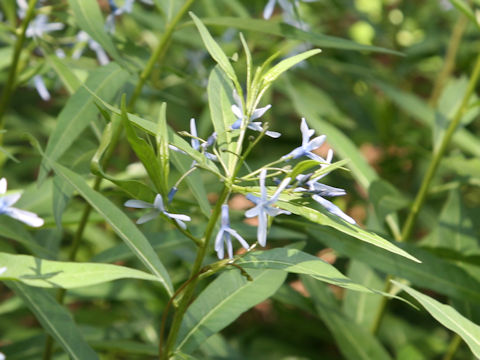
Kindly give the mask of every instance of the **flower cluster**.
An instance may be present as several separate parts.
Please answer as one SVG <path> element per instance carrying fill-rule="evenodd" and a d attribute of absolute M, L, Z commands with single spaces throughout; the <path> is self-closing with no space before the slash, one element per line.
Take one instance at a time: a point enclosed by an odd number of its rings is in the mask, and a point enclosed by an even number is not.
<path fill-rule="evenodd" d="M 0 215 L 5 215 L 20 221 L 30 226 L 35 227 L 39 227 L 44 224 L 44 220 L 40 218 L 37 214 L 27 211 L 12 207 L 21 197 L 21 193 L 16 193 L 8 195 L 4 195 L 7 191 L 7 181 L 4 177 L 0 181 L 0 195 L 3 195 L 0 198 Z"/>
<path fill-rule="evenodd" d="M 324 197 L 339 197 L 346 194 L 345 190 L 320 183 L 319 181 L 329 173 L 324 172 L 316 176 L 312 173 L 298 175 L 295 179 L 287 177 L 277 183 L 277 187 L 270 197 L 268 193 L 266 182 L 268 167 L 259 170 L 259 195 L 250 193 L 246 194 L 246 198 L 253 203 L 254 207 L 245 212 L 245 217 L 250 218 L 256 217 L 258 221 L 257 234 L 257 242 L 262 246 L 266 246 L 269 218 L 284 214 L 289 216 L 290 212 L 274 206 L 282 192 L 288 188 L 291 193 L 301 193 L 306 196 L 311 196 L 313 200 L 322 206 L 329 212 L 354 225 L 355 221 L 338 207 Z M 309 128 L 305 118 L 302 118 L 300 128 L 302 136 L 302 141 L 301 145 L 282 157 L 279 161 L 288 162 L 293 159 L 307 157 L 318 162 L 319 170 L 323 170 L 331 164 L 333 157 L 333 151 L 329 149 L 326 159 L 312 152 L 324 143 L 326 136 L 322 135 L 313 138 L 315 131 Z M 230 227 L 229 208 L 226 202 L 221 205 L 220 227 L 215 239 L 215 250 L 220 260 L 225 256 L 225 249 L 229 258 L 233 258 L 232 236 L 246 249 L 249 249 L 249 245 L 239 233 Z M 174 214 L 166 211 L 161 194 L 157 194 L 153 204 L 139 200 L 129 200 L 125 203 L 126 207 L 155 209 L 154 211 L 142 216 L 137 220 L 137 224 L 141 224 L 151 220 L 159 215 L 163 216 L 172 220 L 182 229 L 186 229 L 185 221 L 191 221 L 189 216 L 181 214 Z M 218 157 L 206 150 L 215 145 L 217 136 L 215 132 L 205 140 L 198 137 L 195 119 L 190 119 L 190 144 L 193 149 L 202 153 L 208 160 L 221 161 Z M 260 122 L 251 122 L 261 116 L 272 106 L 267 106 L 253 111 L 247 128 L 257 131 L 264 131 Z M 240 129 L 244 117 L 244 113 L 237 95 L 237 104 L 233 105 L 232 110 L 236 117 L 235 122 L 231 125 L 231 129 Z M 192 171 L 196 168 L 196 161 L 194 161 L 189 171 L 181 177 L 179 181 L 172 187 L 167 196 L 169 204 L 177 192 L 179 183 Z M 185 154 L 186 152 L 170 144 L 169 147 L 173 150 Z M 254 127 L 249 126 L 254 123 Z"/>

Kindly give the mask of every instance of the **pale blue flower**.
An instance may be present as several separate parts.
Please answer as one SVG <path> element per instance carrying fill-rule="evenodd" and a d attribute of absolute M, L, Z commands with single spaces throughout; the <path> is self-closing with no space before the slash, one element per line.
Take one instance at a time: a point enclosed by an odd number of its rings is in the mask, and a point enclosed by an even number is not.
<path fill-rule="evenodd" d="M 323 144 L 327 136 L 322 135 L 310 140 L 310 137 L 314 135 L 315 131 L 313 129 L 309 129 L 307 124 L 305 118 L 302 118 L 301 125 L 302 141 L 302 145 L 292 151 L 286 155 L 282 157 L 282 159 L 288 161 L 291 159 L 295 159 L 300 157 L 305 156 L 322 163 L 326 163 L 326 160 L 312 152 Z"/>
<path fill-rule="evenodd" d="M 42 37 L 46 33 L 62 30 L 66 26 L 62 23 L 48 23 L 48 16 L 44 14 L 39 14 L 41 15 L 36 16 L 33 20 L 29 25 L 25 33 L 27 38 L 36 37 Z"/>
<path fill-rule="evenodd" d="M 236 230 L 230 228 L 229 215 L 229 209 L 227 204 L 223 204 L 221 214 L 221 226 L 215 240 L 215 249 L 217 253 L 219 259 L 224 259 L 224 249 L 225 243 L 227 247 L 227 251 L 229 258 L 233 258 L 233 249 L 231 240 L 231 236 L 235 237 L 245 249 L 249 249 L 248 243 L 240 236 Z"/>
<path fill-rule="evenodd" d="M 266 238 L 268 223 L 268 215 L 272 216 L 276 216 L 280 214 L 291 214 L 288 211 L 273 207 L 272 206 L 278 199 L 280 194 L 287 186 L 290 181 L 290 178 L 285 178 L 281 183 L 271 198 L 269 199 L 267 195 L 267 191 L 265 184 L 266 171 L 265 169 L 260 172 L 260 190 L 261 196 L 259 197 L 252 194 L 247 194 L 246 198 L 256 204 L 255 207 L 246 211 L 245 216 L 249 218 L 257 216 L 259 222 L 257 232 L 257 240 L 261 246 L 266 246 Z"/>
<path fill-rule="evenodd" d="M 326 210 L 352 224 L 356 224 L 355 220 L 346 214 L 339 208 L 331 202 L 323 198 L 326 197 L 333 197 L 346 195 L 347 191 L 317 182 L 322 178 L 329 174 L 325 173 L 315 178 L 311 178 L 312 174 L 304 175 L 298 175 L 296 179 L 301 187 L 296 188 L 294 191 L 298 192 L 300 191 L 312 194 L 312 198 L 325 208 Z M 330 148 L 328 152 L 326 162 L 320 165 L 321 170 L 322 169 L 330 165 L 333 157 L 333 152 Z"/>
<path fill-rule="evenodd" d="M 51 96 L 47 88 L 41 75 L 37 75 L 33 77 L 33 79 L 34 85 L 40 97 L 45 101 L 49 101 L 51 98 Z"/>
<path fill-rule="evenodd" d="M 277 3 L 282 8 L 284 21 L 289 24 L 296 27 L 305 30 L 309 27 L 298 18 L 299 0 L 269 0 L 265 6 L 263 12 L 263 17 L 266 21 L 272 16 L 274 9 Z M 318 0 L 301 0 L 304 2 L 315 2 Z"/>
<path fill-rule="evenodd" d="M 327 211 L 341 218 L 351 224 L 356 224 L 355 220 L 349 216 L 345 214 L 342 210 L 331 202 L 325 199 L 319 195 L 313 195 L 312 198 L 325 208 Z"/>
<path fill-rule="evenodd" d="M 155 218 L 159 215 L 162 214 L 167 217 L 176 221 L 176 222 L 182 229 L 186 229 L 186 224 L 183 222 L 192 220 L 189 216 L 181 214 L 173 214 L 166 211 L 163 202 L 162 196 L 159 194 L 157 194 L 153 204 L 140 200 L 129 200 L 125 202 L 124 206 L 128 207 L 137 208 L 149 208 L 155 210 L 144 215 L 137 220 L 136 224 L 142 224 L 147 222 Z"/>
<path fill-rule="evenodd" d="M 213 161 L 218 161 L 217 156 L 208 152 L 207 148 L 211 146 L 215 143 L 217 136 L 216 132 L 212 133 L 208 138 L 208 139 L 200 144 L 200 140 L 199 140 L 196 126 L 196 122 L 193 117 L 190 121 L 191 146 L 194 150 L 202 152 L 206 158 Z M 181 153 L 186 154 L 184 151 L 173 145 L 169 144 L 169 148 L 177 152 Z M 192 168 L 196 164 L 195 160 L 192 164 Z"/>
<path fill-rule="evenodd" d="M 35 227 L 39 227 L 44 224 L 44 220 L 40 218 L 37 214 L 27 211 L 19 209 L 12 207 L 21 197 L 21 193 L 13 193 L 15 194 L 5 195 L 0 197 L 0 215 L 5 215 L 20 221 L 30 226 Z M 0 181 L 0 195 L 5 194 L 7 189 L 7 182 L 5 178 L 1 178 Z"/>
<path fill-rule="evenodd" d="M 243 117 L 244 115 L 242 102 L 237 92 L 234 90 L 233 96 L 236 104 L 232 105 L 231 109 L 235 116 L 236 120 L 231 126 L 231 130 L 237 130 L 241 128 Z M 261 124 L 263 123 L 252 121 L 261 118 L 271 107 L 270 103 L 267 106 L 260 108 L 254 110 L 249 120 L 247 127 L 252 130 L 262 132 L 263 130 Z M 281 136 L 281 134 L 277 132 L 271 131 L 266 131 L 265 134 L 273 138 L 277 138 Z"/>
<path fill-rule="evenodd" d="M 111 33 L 115 32 L 115 18 L 125 13 L 131 13 L 133 9 L 133 4 L 135 0 L 125 0 L 122 6 L 118 7 L 114 0 L 109 0 L 109 4 L 111 12 L 107 17 L 105 25 L 105 30 Z M 150 5 L 154 5 L 153 0 L 140 0 L 144 3 Z"/>
<path fill-rule="evenodd" d="M 108 64 L 110 60 L 104 49 L 103 49 L 99 43 L 94 40 L 84 31 L 80 31 L 77 35 L 77 41 L 83 45 L 76 49 L 72 55 L 72 59 L 79 59 L 83 53 L 86 45 L 93 51 L 96 53 L 97 59 L 101 66 Z"/>

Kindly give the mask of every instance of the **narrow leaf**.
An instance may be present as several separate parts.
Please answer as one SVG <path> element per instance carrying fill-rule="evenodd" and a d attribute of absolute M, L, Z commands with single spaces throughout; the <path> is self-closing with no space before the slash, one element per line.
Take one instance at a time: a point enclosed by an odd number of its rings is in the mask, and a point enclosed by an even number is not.
<path fill-rule="evenodd" d="M 443 304 L 432 298 L 415 290 L 408 286 L 392 280 L 394 284 L 402 289 L 417 300 L 436 320 L 446 327 L 459 335 L 467 344 L 475 357 L 480 358 L 480 326 L 472 322 L 456 311 L 455 309 L 448 305 Z"/>
<path fill-rule="evenodd" d="M 201 36 L 203 42 L 208 51 L 212 57 L 219 65 L 231 80 L 236 81 L 236 75 L 232 66 L 230 62 L 225 54 L 221 48 L 213 38 L 205 26 L 196 15 L 191 12 L 189 13 L 193 20 Z"/>
<path fill-rule="evenodd" d="M 77 327 L 70 313 L 53 298 L 45 289 L 33 288 L 18 282 L 8 281 L 5 284 L 18 295 L 32 312 L 49 335 L 53 337 L 72 359 L 77 360 L 92 360 L 99 359 L 97 355 L 84 339 L 81 332 Z"/>
<path fill-rule="evenodd" d="M 0 280 L 16 280 L 30 286 L 43 287 L 47 288 L 58 287 L 67 289 L 94 285 L 119 279 L 128 278 L 139 279 L 153 281 L 160 281 L 156 276 L 134 269 L 110 264 L 84 263 L 51 261 L 24 255 L 16 255 L 0 253 L 0 263 L 8 269 L 0 275 Z"/>
<path fill-rule="evenodd" d="M 169 275 L 153 249 L 141 231 L 134 225 L 130 219 L 109 200 L 98 192 L 90 188 L 81 176 L 62 166 L 53 162 L 49 162 L 58 176 L 69 182 L 92 207 L 105 218 L 115 231 L 130 248 L 144 265 L 155 275 L 164 286 L 169 295 L 173 295 L 173 287 Z"/>
<path fill-rule="evenodd" d="M 264 83 L 270 83 L 276 80 L 281 74 L 302 61 L 308 58 L 321 52 L 321 49 L 313 49 L 297 55 L 288 58 L 280 62 L 269 70 L 263 75 L 263 79 Z"/>
<path fill-rule="evenodd" d="M 193 351 L 207 339 L 227 326 L 244 312 L 274 294 L 286 278 L 286 272 L 275 270 L 249 270 L 248 272 L 254 281 L 248 281 L 237 270 L 225 272 L 209 285 L 190 306 L 184 318 L 178 335 L 177 348 L 183 352 L 189 353 Z"/>

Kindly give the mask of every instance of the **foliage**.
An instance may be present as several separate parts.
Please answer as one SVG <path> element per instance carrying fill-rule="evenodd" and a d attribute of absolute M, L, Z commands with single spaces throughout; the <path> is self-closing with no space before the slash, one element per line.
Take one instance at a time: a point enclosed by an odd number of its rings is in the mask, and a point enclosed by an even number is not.
<path fill-rule="evenodd" d="M 0 333 L 0 359 L 255 359 L 471 359 L 480 356 L 480 189 L 480 142 L 478 80 L 480 74 L 478 1 L 435 1 L 419 3 L 381 0 L 341 2 L 286 0 L 277 1 L 209 0 L 9 0 L 0 2 Z"/>

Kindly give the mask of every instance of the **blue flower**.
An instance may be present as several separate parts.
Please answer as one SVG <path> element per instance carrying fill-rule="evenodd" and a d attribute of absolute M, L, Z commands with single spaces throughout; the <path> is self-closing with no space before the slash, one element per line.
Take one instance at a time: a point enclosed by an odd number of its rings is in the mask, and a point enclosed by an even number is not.
<path fill-rule="evenodd" d="M 84 31 L 80 31 L 76 37 L 78 42 L 80 46 L 75 49 L 72 55 L 72 59 L 79 59 L 84 52 L 86 44 L 93 51 L 96 53 L 97 59 L 101 66 L 108 64 L 110 60 L 104 49 L 103 49 L 99 43 L 94 40 Z"/>
<path fill-rule="evenodd" d="M 215 240 L 215 248 L 217 255 L 219 259 L 224 259 L 224 246 L 226 243 L 229 258 L 233 258 L 233 249 L 231 240 L 231 236 L 235 237 L 245 249 L 249 249 L 248 243 L 240 236 L 236 230 L 230 228 L 229 215 L 229 209 L 227 204 L 222 204 L 221 221 L 221 226 Z"/>
<path fill-rule="evenodd" d="M 161 214 L 171 219 L 175 220 L 178 225 L 183 229 L 186 229 L 186 224 L 182 221 L 190 221 L 191 219 L 189 216 L 181 214 L 173 214 L 166 211 L 163 202 L 162 196 L 159 194 L 157 194 L 153 204 L 140 200 L 129 200 L 125 202 L 124 206 L 128 207 L 137 208 L 150 208 L 155 210 L 144 215 L 137 220 L 136 224 L 142 224 L 151 220 Z"/>
<path fill-rule="evenodd" d="M 312 198 L 325 208 L 327 211 L 337 216 L 350 223 L 351 224 L 356 224 L 355 220 L 349 216 L 345 214 L 342 210 L 331 202 L 325 199 L 319 195 L 313 195 Z"/>
<path fill-rule="evenodd" d="M 36 16 L 34 20 L 30 23 L 27 29 L 25 34 L 27 38 L 36 37 L 42 37 L 46 33 L 61 30 L 66 26 L 62 23 L 48 23 L 48 16 L 44 14 L 39 14 L 41 15 Z"/>
<path fill-rule="evenodd" d="M 333 187 L 317 182 L 329 173 L 325 173 L 315 178 L 311 179 L 312 174 L 304 175 L 298 175 L 296 178 L 300 186 L 303 186 L 295 189 L 296 192 L 301 191 L 313 194 L 312 198 L 325 208 L 329 212 L 339 217 L 352 224 L 356 224 L 354 219 L 347 215 L 339 208 L 331 202 L 323 198 L 326 197 L 333 197 L 346 195 L 346 191 L 343 189 Z M 320 165 L 322 169 L 326 167 L 330 164 L 333 157 L 333 152 L 330 148 L 325 163 Z"/>
<path fill-rule="evenodd" d="M 231 109 L 237 119 L 231 126 L 231 130 L 237 130 L 241 128 L 243 117 L 243 108 L 241 100 L 237 92 L 234 90 L 233 96 L 236 104 L 232 105 Z M 253 121 L 263 116 L 271 107 L 270 104 L 264 107 L 256 109 L 253 111 L 248 123 L 247 127 L 252 130 L 262 132 L 263 130 L 261 124 L 263 123 Z M 281 136 L 281 134 L 277 132 L 271 131 L 266 131 L 265 134 L 273 138 L 277 138 Z"/>
<path fill-rule="evenodd" d="M 322 135 L 310 140 L 310 137 L 314 135 L 315 131 L 313 129 L 309 129 L 307 124 L 305 118 L 302 118 L 301 127 L 300 125 L 302 136 L 302 145 L 289 153 L 283 156 L 282 159 L 288 161 L 291 159 L 295 159 L 300 157 L 305 156 L 322 163 L 326 163 L 326 160 L 315 154 L 311 152 L 316 149 L 322 145 L 326 138 L 326 136 Z"/>
<path fill-rule="evenodd" d="M 37 216 L 37 214 L 27 211 L 18 209 L 11 206 L 17 202 L 21 196 L 20 192 L 15 194 L 7 195 L 0 197 L 0 215 L 6 215 L 10 217 L 20 221 L 30 226 L 35 227 L 39 227 L 44 224 L 44 220 Z M 0 181 L 0 194 L 2 195 L 6 193 L 7 187 L 7 182 L 5 178 L 1 178 Z"/>
<path fill-rule="evenodd" d="M 265 169 L 260 172 L 260 188 L 261 196 L 259 197 L 252 194 L 247 194 L 246 198 L 256 204 L 255 207 L 246 211 L 245 216 L 249 218 L 258 216 L 259 225 L 257 231 L 257 240 L 261 246 L 266 246 L 267 225 L 268 215 L 272 216 L 276 216 L 280 214 L 291 214 L 288 211 L 273 207 L 272 206 L 277 200 L 280 194 L 287 186 L 290 181 L 290 178 L 285 178 L 278 187 L 273 196 L 269 199 L 267 195 L 267 191 L 265 184 L 266 171 Z"/>
<path fill-rule="evenodd" d="M 217 158 L 215 155 L 208 152 L 206 150 L 209 146 L 213 145 L 216 140 L 217 134 L 214 132 L 207 140 L 207 141 L 200 144 L 200 140 L 199 142 L 196 126 L 196 123 L 194 118 L 193 117 L 190 121 L 190 131 L 192 136 L 191 141 L 191 145 L 193 149 L 199 151 L 203 150 L 203 152 L 206 158 L 216 162 Z"/>
<path fill-rule="evenodd" d="M 41 75 L 37 75 L 33 77 L 33 79 L 34 85 L 40 97 L 45 101 L 49 101 L 51 98 L 51 96 L 47 88 Z"/>

